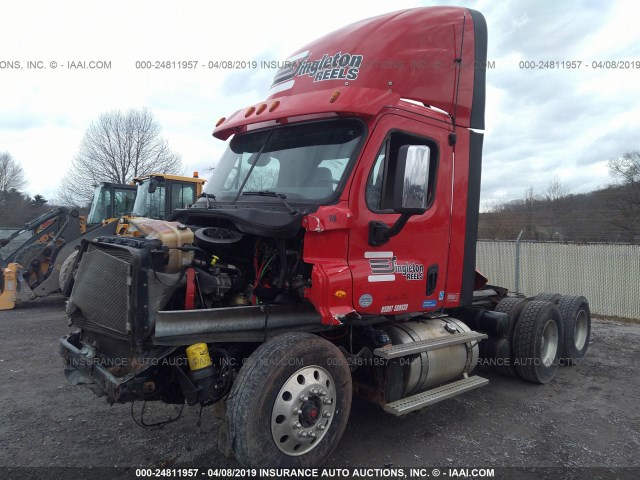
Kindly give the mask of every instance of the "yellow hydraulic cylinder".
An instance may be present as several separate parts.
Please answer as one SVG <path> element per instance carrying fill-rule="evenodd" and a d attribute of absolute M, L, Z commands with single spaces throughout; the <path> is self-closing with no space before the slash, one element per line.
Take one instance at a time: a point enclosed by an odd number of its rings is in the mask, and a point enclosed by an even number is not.
<path fill-rule="evenodd" d="M 186 348 L 187 357 L 190 370 L 195 371 L 208 367 L 212 365 L 212 361 L 208 351 L 208 347 L 206 343 L 198 343 L 190 346 Z"/>

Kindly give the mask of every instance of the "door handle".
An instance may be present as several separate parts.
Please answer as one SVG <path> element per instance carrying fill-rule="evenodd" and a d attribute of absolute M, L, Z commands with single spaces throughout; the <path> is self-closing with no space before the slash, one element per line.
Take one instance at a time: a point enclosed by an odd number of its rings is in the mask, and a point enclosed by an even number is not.
<path fill-rule="evenodd" d="M 437 285 L 438 269 L 438 264 L 433 264 L 428 267 L 427 274 L 426 292 L 426 296 L 432 295 L 435 291 Z"/>

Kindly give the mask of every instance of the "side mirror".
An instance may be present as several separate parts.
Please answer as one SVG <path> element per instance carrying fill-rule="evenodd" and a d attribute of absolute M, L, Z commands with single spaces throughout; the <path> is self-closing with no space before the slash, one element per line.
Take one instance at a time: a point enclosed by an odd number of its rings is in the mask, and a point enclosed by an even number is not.
<path fill-rule="evenodd" d="M 428 202 L 428 189 L 430 154 L 429 147 L 421 145 L 407 145 L 400 147 L 395 172 L 393 198 L 392 208 L 398 213 L 413 215 L 418 215 L 423 214 L 426 210 Z"/>
<path fill-rule="evenodd" d="M 402 214 L 390 228 L 384 222 L 372 221 L 369 225 L 369 244 L 373 246 L 379 246 L 388 242 L 390 238 L 398 234 L 411 216 L 424 214 L 428 205 L 428 192 L 430 153 L 430 147 L 422 145 L 405 145 L 400 147 L 392 177 L 387 181 L 392 182 L 391 208 L 396 212 Z"/>
<path fill-rule="evenodd" d="M 148 193 L 154 193 L 156 190 L 158 185 L 158 181 L 156 179 L 152 178 L 151 178 L 149 182 L 148 189 Z"/>

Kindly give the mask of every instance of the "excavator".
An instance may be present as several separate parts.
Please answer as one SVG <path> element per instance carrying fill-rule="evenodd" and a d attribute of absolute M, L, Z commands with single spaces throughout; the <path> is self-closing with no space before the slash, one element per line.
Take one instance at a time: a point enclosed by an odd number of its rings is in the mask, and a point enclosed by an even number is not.
<path fill-rule="evenodd" d="M 90 211 L 87 217 L 80 216 L 78 210 L 58 207 L 32 220 L 6 239 L 0 240 L 0 310 L 14 309 L 17 304 L 62 290 L 70 281 L 71 273 L 75 268 L 76 249 L 83 240 L 88 240 L 107 235 L 138 235 L 134 226 L 130 227 L 130 221 L 137 217 L 163 219 L 168 216 L 177 208 L 184 208 L 194 203 L 201 194 L 205 181 L 195 171 L 193 177 L 188 177 L 164 174 L 152 174 L 134 178 L 131 185 L 103 182 L 96 187 Z"/>

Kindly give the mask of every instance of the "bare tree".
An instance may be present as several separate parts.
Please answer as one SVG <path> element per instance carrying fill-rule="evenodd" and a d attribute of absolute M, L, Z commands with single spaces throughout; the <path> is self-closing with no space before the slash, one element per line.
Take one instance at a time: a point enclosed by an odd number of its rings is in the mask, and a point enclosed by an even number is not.
<path fill-rule="evenodd" d="M 564 197 L 568 194 L 568 189 L 562 183 L 558 175 L 555 175 L 549 182 L 546 188 L 545 195 L 545 199 L 550 202 L 555 202 Z"/>
<path fill-rule="evenodd" d="M 27 182 L 22 166 L 7 152 L 2 152 L 0 155 L 0 192 L 6 192 L 12 189 L 20 191 L 26 186 Z"/>
<path fill-rule="evenodd" d="M 525 194 L 525 201 L 527 213 L 527 224 L 525 230 L 526 238 L 531 239 L 537 239 L 537 232 L 536 225 L 534 220 L 535 204 L 538 198 L 537 194 L 535 194 L 533 185 L 526 189 Z"/>
<path fill-rule="evenodd" d="M 129 111 L 125 113 L 114 111 L 102 114 L 96 122 L 91 123 L 81 143 L 79 151 L 61 184 L 57 198 L 60 203 L 82 205 L 91 201 L 94 186 L 103 181 L 119 183 L 129 183 L 134 177 L 154 173 L 170 173 L 179 174 L 183 172 L 183 165 L 180 155 L 171 151 L 166 140 L 160 136 L 161 127 L 148 109 Z"/>
<path fill-rule="evenodd" d="M 621 188 L 607 200 L 608 206 L 613 210 L 609 222 L 623 232 L 622 239 L 635 244 L 640 241 L 640 149 L 624 153 L 622 157 L 610 159 L 608 163 L 610 175 L 619 182 Z"/>
<path fill-rule="evenodd" d="M 633 150 L 635 151 L 626 152 L 622 157 L 609 160 L 608 165 L 611 176 L 625 184 L 637 185 L 640 181 L 640 150 Z"/>
<path fill-rule="evenodd" d="M 548 227 L 548 231 L 547 235 L 550 240 L 560 240 L 563 236 L 561 232 L 562 222 L 560 218 L 560 214 L 562 207 L 562 199 L 568 195 L 568 189 L 562 183 L 558 175 L 555 175 L 549 182 L 545 190 L 544 200 L 546 199 L 544 220 Z"/>

